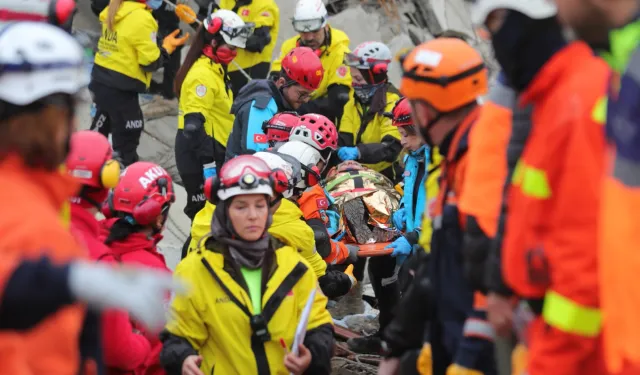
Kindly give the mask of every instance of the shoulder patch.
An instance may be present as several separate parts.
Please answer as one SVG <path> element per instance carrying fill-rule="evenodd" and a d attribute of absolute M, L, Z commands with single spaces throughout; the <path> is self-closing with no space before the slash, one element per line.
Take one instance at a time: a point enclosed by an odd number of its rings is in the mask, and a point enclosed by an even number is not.
<path fill-rule="evenodd" d="M 328 209 L 329 205 L 328 199 L 324 198 L 317 198 L 316 201 L 317 207 L 320 209 Z"/>
<path fill-rule="evenodd" d="M 203 85 L 198 85 L 196 88 L 196 95 L 199 97 L 203 97 L 205 96 L 207 91 L 207 87 Z"/>
<path fill-rule="evenodd" d="M 265 12 L 267 11 L 261 13 L 262 18 L 263 17 L 271 17 L 271 13 L 269 12 Z"/>
<path fill-rule="evenodd" d="M 155 43 L 157 43 L 157 31 L 156 33 L 155 31 L 151 33 L 151 40 Z"/>
<path fill-rule="evenodd" d="M 241 16 L 245 17 L 249 15 L 250 14 L 250 10 L 245 8 L 245 9 L 242 10 L 241 15 Z"/>
<path fill-rule="evenodd" d="M 346 76 L 347 72 L 347 67 L 343 65 L 342 65 L 338 67 L 336 73 L 339 76 L 337 77 L 343 78 Z"/>
<path fill-rule="evenodd" d="M 254 103 L 253 106 L 258 109 L 264 109 L 268 107 L 270 100 L 271 102 L 271 97 L 265 96 L 261 96 L 254 99 Z"/>

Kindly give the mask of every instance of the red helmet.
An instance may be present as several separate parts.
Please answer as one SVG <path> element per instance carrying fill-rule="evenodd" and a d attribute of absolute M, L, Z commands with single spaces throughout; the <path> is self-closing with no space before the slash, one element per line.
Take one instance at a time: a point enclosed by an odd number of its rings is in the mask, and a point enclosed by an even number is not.
<path fill-rule="evenodd" d="M 215 204 L 220 200 L 224 201 L 237 195 L 254 194 L 264 194 L 270 197 L 274 196 L 274 191 L 281 193 L 286 190 L 289 184 L 288 178 L 282 170 L 272 171 L 264 160 L 252 155 L 240 155 L 226 162 L 222 167 L 218 176 L 208 179 L 205 183 L 204 192 L 208 200 Z"/>
<path fill-rule="evenodd" d="M 315 90 L 319 87 L 324 75 L 324 70 L 322 65 L 320 59 L 312 49 L 308 47 L 296 47 L 286 54 L 282 60 L 281 70 L 289 79 L 310 90 Z"/>
<path fill-rule="evenodd" d="M 269 120 L 264 122 L 262 129 L 266 135 L 269 142 L 286 142 L 289 138 L 292 128 L 298 124 L 299 120 L 299 115 L 294 112 L 281 112 L 276 114 Z"/>
<path fill-rule="evenodd" d="M 118 184 L 120 176 L 120 165 L 118 161 L 112 159 L 113 155 L 112 149 L 107 138 L 99 132 L 85 130 L 76 132 L 72 135 L 70 143 L 70 151 L 65 163 L 68 173 L 83 185 L 99 189 L 112 189 Z"/>
<path fill-rule="evenodd" d="M 392 126 L 413 126 L 413 122 L 411 116 L 411 107 L 408 99 L 404 97 L 397 101 L 391 113 L 388 117 L 392 118 Z"/>
<path fill-rule="evenodd" d="M 307 114 L 300 117 L 300 120 L 296 126 L 291 130 L 290 141 L 297 140 L 305 143 L 320 151 L 329 149 L 332 150 L 337 150 L 338 134 L 334 123 L 326 117 L 319 114 Z"/>
<path fill-rule="evenodd" d="M 121 180 L 107 200 L 107 207 L 103 207 L 103 213 L 108 217 L 120 214 L 133 219 L 135 223 L 145 226 L 151 224 L 159 216 L 167 212 L 169 207 L 175 200 L 172 180 L 169 174 L 161 167 L 156 164 L 148 162 L 136 162 L 127 167 L 122 175 Z"/>

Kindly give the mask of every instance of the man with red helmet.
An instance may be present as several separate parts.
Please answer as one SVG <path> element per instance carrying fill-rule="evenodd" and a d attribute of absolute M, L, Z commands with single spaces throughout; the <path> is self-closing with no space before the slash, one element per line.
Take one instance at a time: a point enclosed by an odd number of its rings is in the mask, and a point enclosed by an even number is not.
<path fill-rule="evenodd" d="M 103 223 L 107 232 L 103 238 L 104 242 L 110 247 L 115 258 L 122 263 L 137 264 L 164 271 L 171 272 L 167 266 L 163 255 L 159 253 L 156 245 L 162 238 L 160 233 L 167 219 L 169 207 L 175 200 L 171 176 L 161 167 L 149 162 L 136 162 L 128 167 L 124 172 L 119 183 L 109 196 L 103 210 L 106 218 Z M 151 343 L 151 352 L 143 365 L 146 375 L 164 374 L 159 363 L 159 354 L 162 346 L 157 336 L 134 323 L 135 328 L 139 329 Z M 117 332 L 108 332 L 107 335 L 115 335 Z"/>
<path fill-rule="evenodd" d="M 88 131 L 81 131 L 73 134 L 71 141 L 71 151 L 66 161 L 68 173 L 81 183 L 81 188 L 78 194 L 71 199 L 71 220 L 72 230 L 76 237 L 88 248 L 90 259 L 111 262 L 116 261 L 110 249 L 99 239 L 100 233 L 100 223 L 95 217 L 101 208 L 109 193 L 109 189 L 115 188 L 120 178 L 120 163 L 112 159 L 113 153 L 107 138 L 98 132 Z M 105 365 L 109 368 L 110 374 L 115 374 L 136 369 L 143 365 L 150 353 L 150 341 L 142 335 L 134 332 L 129 315 L 125 312 L 115 310 L 107 312 L 101 317 L 102 327 L 102 342 Z"/>
<path fill-rule="evenodd" d="M 227 143 L 226 160 L 250 150 L 257 151 L 265 151 L 269 146 L 266 135 L 262 132 L 262 125 L 278 112 L 296 110 L 310 99 L 312 92 L 318 88 L 324 76 L 324 70 L 318 56 L 309 47 L 298 47 L 290 51 L 283 60 L 280 77 L 274 82 L 270 80 L 254 80 L 247 84 L 238 94 L 234 101 L 231 111 L 235 116 L 233 128 Z"/>
<path fill-rule="evenodd" d="M 299 115 L 295 112 L 282 112 L 275 115 L 269 120 L 264 123 L 262 129 L 266 136 L 270 147 L 276 147 L 277 144 L 288 141 L 292 128 L 296 126 L 300 120 Z"/>

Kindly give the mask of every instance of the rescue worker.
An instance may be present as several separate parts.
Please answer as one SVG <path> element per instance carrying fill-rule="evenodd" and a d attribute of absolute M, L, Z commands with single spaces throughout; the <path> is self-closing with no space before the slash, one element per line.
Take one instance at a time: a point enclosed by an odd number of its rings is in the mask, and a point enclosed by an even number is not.
<path fill-rule="evenodd" d="M 270 80 L 253 80 L 243 88 L 234 102 L 231 111 L 235 116 L 232 132 L 229 137 L 226 155 L 226 160 L 249 151 L 265 151 L 269 146 L 266 137 L 262 130 L 263 123 L 273 117 L 276 113 L 284 111 L 297 111 L 301 105 L 309 100 L 313 91 L 317 90 L 323 79 L 324 71 L 320 59 L 309 47 L 299 47 L 291 50 L 283 59 L 281 66 L 279 78 L 274 82 Z"/>
<path fill-rule="evenodd" d="M 248 39 L 244 48 L 239 50 L 237 56 L 229 67 L 228 71 L 234 96 L 238 95 L 239 90 L 249 82 L 245 74 L 254 79 L 266 79 L 269 73 L 272 57 L 279 34 L 280 10 L 275 0 L 221 0 L 220 8 L 229 10 L 238 14 L 245 23 L 252 23 L 255 27 Z"/>
<path fill-rule="evenodd" d="M 324 188 L 323 184 L 317 183 L 310 187 L 303 182 L 301 188 L 305 189 L 296 200 L 309 226 L 313 228 L 316 242 L 316 248 L 324 260 L 330 265 L 342 264 L 346 262 L 352 263 L 358 260 L 357 253 L 360 249 L 354 245 L 349 245 L 331 238 L 338 231 L 339 221 L 339 213 L 332 208 L 334 200 Z M 282 146 L 276 151 L 293 157 L 308 168 L 316 167 L 319 175 L 323 173 L 333 152 L 337 149 L 338 134 L 333 123 L 323 115 L 309 114 L 301 117 L 298 123 L 292 130 L 289 138 L 290 143 Z M 309 147 L 304 147 L 293 141 L 300 141 Z"/>
<path fill-rule="evenodd" d="M 310 269 L 310 265 L 298 255 L 296 249 L 282 244 L 266 233 L 271 220 L 269 205 L 275 192 L 283 192 L 282 187 L 287 184 L 286 177 L 277 171 L 272 172 L 262 160 L 250 155 L 243 155 L 230 160 L 221 168 L 219 176 L 213 179 L 209 196 L 217 204 L 211 225 L 211 236 L 205 240 L 205 246 L 185 258 L 177 267 L 176 274 L 187 278 L 194 288 L 190 296 L 173 298 L 171 305 L 173 319 L 168 323 L 162 335 L 163 345 L 161 361 L 168 373 L 201 375 L 215 372 L 249 374 L 294 373 L 330 374 L 334 341 L 331 316 L 326 309 L 327 298 L 317 290 L 317 281 Z M 304 340 L 297 348 L 291 348 L 302 311 L 314 292 Z"/>
<path fill-rule="evenodd" d="M 343 63 L 344 54 L 349 52 L 349 38 L 344 32 L 328 25 L 328 13 L 322 0 L 298 0 L 292 20 L 293 29 L 300 34 L 284 41 L 281 47 L 279 58 L 273 61 L 271 68 L 271 78 L 278 79 L 285 58 L 295 47 L 305 46 L 311 48 L 321 61 L 325 74 L 321 81 L 311 94 L 309 101 L 298 108 L 294 108 L 300 114 L 312 113 L 321 114 L 336 122 L 342 117 L 343 108 L 349 99 L 352 79 L 349 70 Z"/>
<path fill-rule="evenodd" d="M 601 374 L 606 372 L 602 355 L 597 266 L 597 217 L 599 209 L 600 179 L 603 172 L 605 144 L 601 124 L 592 119 L 592 113 L 608 81 L 609 72 L 605 62 L 594 56 L 587 44 L 578 41 L 567 45 L 562 27 L 556 19 L 556 7 L 546 1 L 506 4 L 491 1 L 486 6 L 487 24 L 497 58 L 512 86 L 519 92 L 522 104 L 532 104 L 532 130 L 512 180 L 502 257 L 503 272 L 508 285 L 527 302 L 535 317 L 527 329 L 529 356 L 527 370 L 528 374 L 540 374 L 551 371 L 558 374 Z M 560 100 L 566 101 L 570 116 L 558 115 L 557 105 Z M 571 348 L 557 352 L 558 347 Z M 577 159 L 579 167 L 571 166 Z M 491 22 L 492 12 L 497 21 Z M 575 65 L 575 61 L 581 61 L 580 67 Z"/>
<path fill-rule="evenodd" d="M 401 137 L 400 142 L 403 148 L 408 152 L 404 158 L 403 187 L 403 194 L 400 208 L 393 213 L 392 219 L 395 229 L 405 232 L 385 248 L 393 249 L 392 256 L 397 257 L 400 264 L 413 253 L 413 249 L 418 246 L 418 241 L 420 236 L 422 216 L 426 205 L 426 183 L 428 175 L 428 167 L 430 163 L 430 147 L 425 144 L 414 125 L 411 116 L 411 108 L 407 99 L 402 97 L 395 105 L 390 114 L 393 126 L 397 127 Z M 429 231 L 430 228 L 423 228 Z"/>
<path fill-rule="evenodd" d="M 270 235 L 276 238 L 283 243 L 296 249 L 311 266 L 316 277 L 320 278 L 326 274 L 327 265 L 316 250 L 313 230 L 302 220 L 303 215 L 299 208 L 292 202 L 278 194 L 274 199 L 271 209 L 273 213 L 273 223 L 268 229 Z M 188 249 L 189 253 L 201 248 L 204 244 L 203 240 L 210 231 L 210 225 L 216 206 L 208 201 L 205 206 L 196 216 L 193 221 L 191 229 L 191 240 Z M 287 167 L 283 166 L 281 169 L 285 170 Z"/>
<path fill-rule="evenodd" d="M 463 41 L 456 38 L 438 38 L 419 45 L 403 60 L 403 75 L 400 92 L 410 101 L 413 119 L 426 143 L 431 147 L 437 146 L 443 158 L 438 197 L 431 212 L 434 226 L 429 267 L 416 273 L 414 282 L 419 283 L 422 278 L 429 277 L 433 286 L 433 309 L 429 329 L 430 346 L 424 347 L 425 355 L 433 364 L 433 374 L 497 374 L 494 359 L 493 330 L 487 322 L 481 295 L 473 293 L 464 276 L 461 258 L 463 235 L 462 225 L 467 217 L 457 209 L 457 202 L 466 185 L 463 179 L 467 158 L 468 135 L 480 112 L 478 98 L 487 92 L 487 70 L 479 53 Z"/>
<path fill-rule="evenodd" d="M 135 264 L 159 270 L 170 274 L 171 270 L 167 266 L 163 255 L 158 251 L 157 244 L 162 238 L 161 232 L 167 220 L 170 206 L 176 200 L 171 177 L 161 166 L 148 162 L 136 162 L 127 168 L 116 188 L 112 191 L 103 207 L 103 213 L 106 218 L 103 222 L 104 232 L 102 238 L 105 244 L 109 246 L 117 262 L 125 264 Z M 161 375 L 165 373 L 159 363 L 159 356 L 162 346 L 158 338 L 134 322 L 134 327 L 142 333 L 149 341 L 151 348 L 150 354 L 145 360 L 143 366 L 145 374 Z M 115 331 L 108 334 L 113 336 Z"/>
<path fill-rule="evenodd" d="M 292 128 L 298 124 L 300 118 L 296 112 L 281 112 L 276 114 L 269 120 L 263 123 L 262 131 L 265 134 L 270 147 L 273 148 L 288 141 Z"/>
<path fill-rule="evenodd" d="M 75 126 L 75 96 L 88 84 L 82 48 L 69 34 L 59 28 L 42 23 L 17 22 L 3 27 L 0 33 L 0 65 L 3 71 L 0 75 L 0 179 L 4 181 L 0 189 L 0 206 L 6 209 L 0 220 L 0 247 L 8 262 L 3 261 L 1 313 L 19 320 L 43 313 L 30 322 L 22 322 L 22 327 L 34 325 L 27 334 L 10 330 L 0 333 L 0 360 L 3 374 L 76 374 L 88 363 L 100 365 L 100 357 L 88 357 L 99 352 L 95 316 L 88 318 L 85 305 L 74 301 L 86 301 L 97 307 L 127 307 L 153 322 L 158 323 L 159 316 L 148 308 L 157 309 L 157 291 L 173 287 L 168 281 L 152 275 L 131 273 L 134 279 L 147 279 L 145 286 L 135 286 L 132 295 L 115 296 L 130 279 L 122 277 L 108 267 L 87 265 L 83 260 L 87 254 L 61 220 L 60 209 L 76 192 L 78 187 L 73 178 L 59 171 L 69 151 L 70 136 Z M 41 287 L 47 276 L 52 284 Z M 79 341 L 84 328 L 85 340 Z M 25 213 L 37 213 L 26 219 Z M 23 305 L 35 299 L 36 304 Z M 24 263 L 8 265 L 19 260 Z M 1 322 L 10 326 L 8 319 Z M 131 301 L 133 295 L 139 301 Z M 143 302 L 150 305 L 139 306 Z"/>
<path fill-rule="evenodd" d="M 175 145 L 176 165 L 187 194 L 187 203 L 183 211 L 191 220 L 204 205 L 205 201 L 202 190 L 205 178 L 215 174 L 216 166 L 221 166 L 224 161 L 225 150 L 234 119 L 234 115 L 230 113 L 233 100 L 226 71 L 227 67 L 235 57 L 237 48 L 244 48 L 252 27 L 244 23 L 238 15 L 228 10 L 218 10 L 210 15 L 198 29 L 184 62 L 176 77 L 175 90 L 178 97 L 180 110 Z"/>
<path fill-rule="evenodd" d="M 390 112 L 395 104 L 400 99 L 398 95 L 388 91 L 389 86 L 387 72 L 392 59 L 392 54 L 387 46 L 379 42 L 363 42 L 353 52 L 345 55 L 345 63 L 350 66 L 353 89 L 353 94 L 344 108 L 344 113 L 340 121 L 339 128 L 340 134 L 338 156 L 341 161 L 355 160 L 376 171 L 381 173 L 394 182 L 401 178 L 395 172 L 399 167 L 396 162 L 402 149 L 398 129 L 391 124 L 391 120 L 382 114 Z"/>
<path fill-rule="evenodd" d="M 637 101 L 636 92 L 640 84 L 636 73 L 640 67 L 638 60 L 639 42 L 638 33 L 640 22 L 640 4 L 634 1 L 600 2 L 585 0 L 575 2 L 556 0 L 559 18 L 574 30 L 578 37 L 599 49 L 613 72 L 608 91 L 608 101 L 603 100 L 593 115 L 600 121 L 606 118 L 606 131 L 611 159 L 607 164 L 601 203 L 600 226 L 600 245 L 599 262 L 602 315 L 604 319 L 604 343 L 607 366 L 611 373 L 625 373 L 634 374 L 640 372 L 640 355 L 637 350 L 639 343 L 638 338 L 629 327 L 635 325 L 639 308 L 637 302 L 640 295 L 640 289 L 630 281 L 635 279 L 638 256 L 635 251 L 639 245 L 637 213 L 640 209 L 637 173 L 640 159 L 638 155 L 638 118 L 636 114 Z"/>
<path fill-rule="evenodd" d="M 150 11 L 160 7 L 162 0 L 137 1 L 133 0 L 114 0 L 99 14 L 102 25 L 102 33 L 98 43 L 98 51 L 95 58 L 89 87 L 93 95 L 93 99 L 97 109 L 91 125 L 91 130 L 97 130 L 106 136 L 111 134 L 114 151 L 118 153 L 123 165 L 128 166 L 138 160 L 137 147 L 145 124 L 137 95 L 148 90 L 152 72 L 160 68 L 178 46 L 184 45 L 189 36 L 178 37 L 179 30 L 175 30 L 163 40 L 161 48 L 155 43 L 158 26 Z"/>
<path fill-rule="evenodd" d="M 90 259 L 111 262 L 116 261 L 111 251 L 99 238 L 101 226 L 99 221 L 95 217 L 101 208 L 109 193 L 109 189 L 115 188 L 120 177 L 120 165 L 117 161 L 112 159 L 112 150 L 107 138 L 100 133 L 89 131 L 81 131 L 73 134 L 71 141 L 71 151 L 65 163 L 69 174 L 73 176 L 81 185 L 80 193 L 71 199 L 71 220 L 72 230 L 79 240 L 88 248 Z M 134 330 L 130 320 L 130 316 L 126 312 L 113 310 L 101 315 L 102 331 L 101 340 L 105 364 L 108 369 L 109 374 L 118 374 L 127 373 L 143 367 L 145 361 L 150 354 L 151 347 L 148 339 Z"/>

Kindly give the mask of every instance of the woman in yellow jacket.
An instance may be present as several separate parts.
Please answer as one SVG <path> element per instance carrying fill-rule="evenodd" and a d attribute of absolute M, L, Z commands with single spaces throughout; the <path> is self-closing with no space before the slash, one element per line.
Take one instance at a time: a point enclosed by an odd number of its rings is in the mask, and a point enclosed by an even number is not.
<path fill-rule="evenodd" d="M 211 225 L 211 237 L 206 240 L 204 248 L 190 254 L 177 267 L 176 274 L 190 283 L 193 288 L 188 296 L 176 296 L 171 302 L 172 318 L 162 335 L 163 347 L 160 360 L 167 372 L 198 375 L 211 374 L 300 374 L 304 373 L 331 374 L 330 362 L 334 342 L 331 316 L 326 309 L 327 298 L 318 290 L 316 278 L 307 262 L 292 247 L 280 245 L 266 232 L 271 222 L 270 205 L 275 190 L 288 183 L 278 171 L 274 172 L 261 160 L 255 156 L 241 155 L 229 161 L 221 168 L 219 177 L 211 179 L 210 196 L 217 204 Z M 297 324 L 308 300 L 312 300 L 304 341 L 292 349 Z"/>
<path fill-rule="evenodd" d="M 353 95 L 344 107 L 344 112 L 339 124 L 339 147 L 337 155 L 341 161 L 355 160 L 383 174 L 396 183 L 400 178 L 399 173 L 401 170 L 396 161 L 402 149 L 399 131 L 383 113 L 391 111 L 398 100 L 399 96 L 388 91 L 388 66 L 392 59 L 391 52 L 387 46 L 379 42 L 366 42 L 359 45 L 353 52 L 345 55 L 345 63 L 350 66 L 352 79 Z"/>
<path fill-rule="evenodd" d="M 91 126 L 91 130 L 97 130 L 106 136 L 112 134 L 113 149 L 118 153 L 123 164 L 127 166 L 138 161 L 137 147 L 144 125 L 143 115 L 138 100 L 138 94 L 148 90 L 152 72 L 163 66 L 163 63 L 176 48 L 186 42 L 188 34 L 178 39 L 179 29 L 165 37 L 160 48 L 157 44 L 158 25 L 151 13 L 151 9 L 158 9 L 163 0 L 136 1 L 132 0 L 112 0 L 107 8 L 102 11 L 99 17 L 102 24 L 102 33 L 98 43 L 98 51 L 95 57 L 90 86 L 96 108 L 96 112 Z"/>
<path fill-rule="evenodd" d="M 179 112 L 178 127 L 175 143 L 175 155 L 177 168 L 188 196 L 184 212 L 191 220 L 205 204 L 202 188 L 205 178 L 215 175 L 216 165 L 220 167 L 224 161 L 227 141 L 235 118 L 230 112 L 233 101 L 233 95 L 228 81 L 227 68 L 236 55 L 238 48 L 244 48 L 252 30 L 252 25 L 244 23 L 238 15 L 229 10 L 218 10 L 207 17 L 198 29 L 184 62 L 177 74 L 174 88 L 179 101 Z"/>

